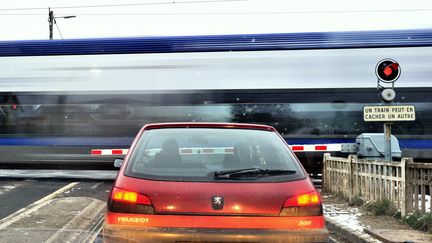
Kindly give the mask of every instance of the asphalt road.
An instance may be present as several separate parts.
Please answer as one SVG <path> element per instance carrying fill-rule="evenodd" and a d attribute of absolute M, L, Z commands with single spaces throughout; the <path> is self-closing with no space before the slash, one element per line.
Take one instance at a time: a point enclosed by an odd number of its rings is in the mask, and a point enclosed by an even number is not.
<path fill-rule="evenodd" d="M 0 180 L 0 220 L 22 208 L 24 208 L 48 195 L 69 184 L 74 182 L 78 182 L 78 184 L 56 196 L 56 198 L 69 197 L 89 197 L 101 200 L 106 201 L 110 189 L 112 185 L 112 181 L 82 181 L 46 179 L 38 180 L 32 180 L 24 179 L 14 180 L 9 179 L 5 180 Z"/>
<path fill-rule="evenodd" d="M 0 179 L 0 238 L 2 242 L 57 242 L 61 241 L 78 242 L 100 241 L 100 237 L 99 233 L 102 226 L 106 200 L 113 181 L 102 180 L 98 181 L 86 180 L 32 179 Z"/>
<path fill-rule="evenodd" d="M 30 242 L 29 239 L 33 242 L 55 242 L 59 241 L 80 242 L 102 242 L 100 234 L 100 230 L 102 226 L 106 200 L 113 181 L 105 180 L 39 179 L 0 179 L 0 237 L 1 241 L 9 242 Z M 329 242 L 343 242 L 337 237 L 333 236 Z"/>

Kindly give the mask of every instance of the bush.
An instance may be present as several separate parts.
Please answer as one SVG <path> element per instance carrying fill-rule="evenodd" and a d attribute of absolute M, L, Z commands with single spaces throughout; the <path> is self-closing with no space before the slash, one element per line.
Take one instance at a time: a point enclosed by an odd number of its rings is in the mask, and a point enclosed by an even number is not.
<path fill-rule="evenodd" d="M 399 211 L 397 212 L 392 216 L 395 218 L 400 220 L 401 218 L 402 220 L 401 212 Z"/>
<path fill-rule="evenodd" d="M 415 212 L 415 213 L 408 215 L 402 220 L 412 228 L 414 229 L 426 231 L 430 233 L 432 233 L 432 213 L 427 213 Z"/>
<path fill-rule="evenodd" d="M 348 203 L 349 206 L 362 206 L 364 202 L 363 198 L 361 196 L 357 195 L 353 197 Z"/>
<path fill-rule="evenodd" d="M 366 210 L 371 212 L 376 216 L 381 215 L 385 215 L 394 216 L 397 212 L 397 210 L 391 202 L 391 201 L 387 199 L 385 199 L 381 200 L 372 202 L 368 202 L 362 207 Z"/>

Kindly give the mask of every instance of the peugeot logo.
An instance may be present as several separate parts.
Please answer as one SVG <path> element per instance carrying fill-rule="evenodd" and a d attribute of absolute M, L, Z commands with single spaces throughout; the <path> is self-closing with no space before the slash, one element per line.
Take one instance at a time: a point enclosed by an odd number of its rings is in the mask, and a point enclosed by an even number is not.
<path fill-rule="evenodd" d="M 221 196 L 212 196 L 211 201 L 213 210 L 222 210 L 224 205 L 224 198 Z"/>

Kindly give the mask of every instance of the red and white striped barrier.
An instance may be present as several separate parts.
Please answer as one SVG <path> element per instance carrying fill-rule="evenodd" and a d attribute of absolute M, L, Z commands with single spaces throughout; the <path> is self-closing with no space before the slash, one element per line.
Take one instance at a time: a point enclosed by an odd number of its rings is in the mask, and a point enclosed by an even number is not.
<path fill-rule="evenodd" d="M 341 151 L 341 144 L 321 144 L 317 145 L 311 144 L 306 145 L 289 145 L 293 152 L 332 152 Z M 180 154 L 186 155 L 191 154 L 232 154 L 234 150 L 232 147 L 228 147 L 224 148 L 180 148 Z M 117 155 L 125 155 L 128 153 L 128 149 L 92 149 L 90 154 L 96 156 Z M 154 149 L 151 151 L 146 151 L 146 153 L 150 155 L 154 155 L 155 153 L 160 151 L 160 149 Z"/>
<path fill-rule="evenodd" d="M 96 155 L 94 156 L 101 155 L 125 155 L 127 154 L 129 149 L 92 149 L 91 151 L 91 155 Z"/>
<path fill-rule="evenodd" d="M 181 148 L 180 150 L 180 154 L 184 155 L 197 154 L 233 154 L 234 150 L 234 148 L 232 147 L 221 147 L 217 148 Z"/>
<path fill-rule="evenodd" d="M 291 148 L 293 152 L 326 152 L 341 151 L 341 144 L 325 144 L 315 145 L 311 144 L 313 145 L 290 145 Z"/>

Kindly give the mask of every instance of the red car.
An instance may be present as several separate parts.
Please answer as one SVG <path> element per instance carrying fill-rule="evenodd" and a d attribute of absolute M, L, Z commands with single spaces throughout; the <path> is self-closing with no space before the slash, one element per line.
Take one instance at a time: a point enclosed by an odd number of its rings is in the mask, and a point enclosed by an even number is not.
<path fill-rule="evenodd" d="M 109 197 L 103 233 L 107 242 L 129 241 L 152 242 L 328 242 L 328 232 L 325 227 L 321 199 L 303 168 L 284 140 L 273 127 L 260 125 L 219 123 L 167 123 L 146 125 L 140 131 L 122 165 Z M 117 167 L 123 161 L 116 160 Z"/>

